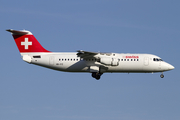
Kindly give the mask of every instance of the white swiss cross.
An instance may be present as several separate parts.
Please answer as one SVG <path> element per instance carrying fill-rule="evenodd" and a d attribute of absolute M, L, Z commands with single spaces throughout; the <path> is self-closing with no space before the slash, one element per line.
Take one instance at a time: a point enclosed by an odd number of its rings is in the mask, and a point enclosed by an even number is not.
<path fill-rule="evenodd" d="M 26 37 L 24 42 L 20 42 L 22 43 L 20 44 L 25 46 L 25 49 L 28 49 L 28 46 L 33 44 L 31 43 L 33 42 L 28 42 L 28 37 L 27 39 Z"/>

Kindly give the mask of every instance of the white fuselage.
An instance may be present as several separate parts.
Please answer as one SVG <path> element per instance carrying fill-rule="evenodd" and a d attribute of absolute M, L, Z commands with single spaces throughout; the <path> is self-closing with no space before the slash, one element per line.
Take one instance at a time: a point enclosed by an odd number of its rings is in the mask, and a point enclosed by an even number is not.
<path fill-rule="evenodd" d="M 101 54 L 94 56 L 94 58 L 82 58 L 78 57 L 76 52 L 68 53 L 53 53 L 43 54 L 33 53 L 28 55 L 31 60 L 27 61 L 25 57 L 25 61 L 30 63 L 49 68 L 56 70 L 70 72 L 95 72 L 100 71 L 101 73 L 110 72 L 157 72 L 161 72 L 170 70 L 175 68 L 173 66 L 163 61 L 157 56 L 149 54 L 124 54 L 112 53 L 111 55 Z M 113 61 L 110 61 L 110 64 L 107 63 L 107 64 L 102 61 L 99 61 L 98 58 L 108 58 Z M 153 60 L 156 59 L 158 60 Z M 112 62 L 114 61 L 115 63 Z"/>

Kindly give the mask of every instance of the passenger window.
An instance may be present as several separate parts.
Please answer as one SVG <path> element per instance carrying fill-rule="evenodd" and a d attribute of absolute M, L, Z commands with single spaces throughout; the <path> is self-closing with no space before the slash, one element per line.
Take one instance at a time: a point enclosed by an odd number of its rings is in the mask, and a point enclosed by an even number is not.
<path fill-rule="evenodd" d="M 123 61 L 123 59 L 120 60 Z"/>

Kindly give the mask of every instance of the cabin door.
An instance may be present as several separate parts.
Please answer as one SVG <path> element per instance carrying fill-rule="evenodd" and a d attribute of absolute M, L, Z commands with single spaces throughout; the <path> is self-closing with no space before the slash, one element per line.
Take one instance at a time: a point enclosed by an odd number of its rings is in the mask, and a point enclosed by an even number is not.
<path fill-rule="evenodd" d="M 49 64 L 52 65 L 54 65 L 54 56 L 50 56 L 49 60 Z"/>
<path fill-rule="evenodd" d="M 149 58 L 148 57 L 144 57 L 144 65 L 147 66 L 149 65 Z"/>

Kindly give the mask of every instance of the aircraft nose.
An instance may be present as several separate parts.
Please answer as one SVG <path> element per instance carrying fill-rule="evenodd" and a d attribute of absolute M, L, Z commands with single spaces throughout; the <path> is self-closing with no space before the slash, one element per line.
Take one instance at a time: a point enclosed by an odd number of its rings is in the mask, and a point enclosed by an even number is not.
<path fill-rule="evenodd" d="M 171 65 L 169 65 L 168 69 L 169 67 L 169 71 L 170 70 L 174 69 L 175 67 Z"/>

